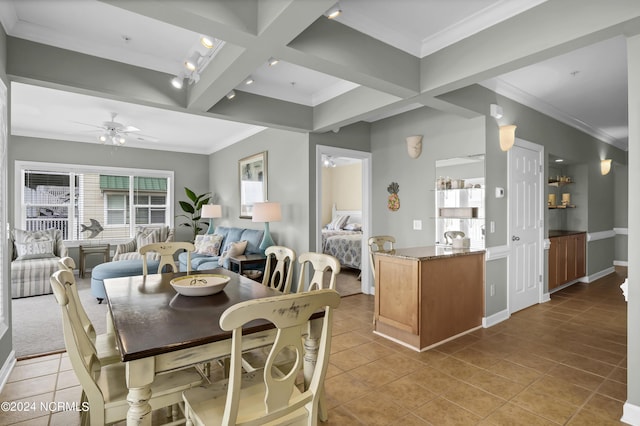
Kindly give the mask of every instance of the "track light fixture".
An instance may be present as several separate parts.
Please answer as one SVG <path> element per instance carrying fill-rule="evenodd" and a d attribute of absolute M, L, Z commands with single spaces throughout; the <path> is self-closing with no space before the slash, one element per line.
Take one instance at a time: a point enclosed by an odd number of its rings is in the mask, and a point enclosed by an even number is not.
<path fill-rule="evenodd" d="M 339 3 L 335 3 L 337 4 L 335 5 L 326 12 L 325 15 L 328 19 L 334 19 L 338 17 L 342 12 L 341 8 Z"/>
<path fill-rule="evenodd" d="M 201 45 L 208 49 L 212 49 L 214 47 L 214 43 L 215 44 L 213 39 L 207 36 L 203 35 L 202 37 L 201 35 L 200 41 Z"/>
<path fill-rule="evenodd" d="M 226 95 L 227 99 L 231 100 L 236 97 L 236 92 L 233 90 L 232 90 Z"/>
<path fill-rule="evenodd" d="M 250 85 L 254 83 L 255 81 L 252 76 L 249 76 L 244 82 L 245 85 Z"/>
<path fill-rule="evenodd" d="M 174 77 L 173 77 L 171 81 L 172 86 L 177 89 L 181 89 L 183 87 L 184 77 L 183 75 L 179 75 Z"/>
<path fill-rule="evenodd" d="M 269 66 L 274 66 L 279 63 L 279 59 L 272 57 L 270 57 L 268 61 Z"/>
<path fill-rule="evenodd" d="M 174 78 L 171 81 L 172 86 L 177 89 L 183 89 L 185 78 L 189 84 L 198 83 L 200 74 L 224 44 L 223 41 L 204 35 L 200 36 L 199 43 L 195 44 L 190 50 L 191 53 L 183 62 L 184 69 Z M 204 49 L 198 45 L 204 46 Z"/>
<path fill-rule="evenodd" d="M 199 61 L 202 56 L 198 51 L 194 51 L 191 55 L 184 63 L 185 68 L 191 72 L 195 71 L 198 67 Z"/>

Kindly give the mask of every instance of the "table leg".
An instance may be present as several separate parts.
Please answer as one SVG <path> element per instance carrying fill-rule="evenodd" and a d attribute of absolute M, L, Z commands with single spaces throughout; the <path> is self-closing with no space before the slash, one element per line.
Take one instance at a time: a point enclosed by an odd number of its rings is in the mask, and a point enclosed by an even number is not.
<path fill-rule="evenodd" d="M 149 403 L 152 394 L 151 387 L 154 377 L 154 357 L 150 357 L 142 359 L 126 362 L 126 380 L 129 391 L 127 396 L 127 400 L 130 406 L 127 415 L 126 422 L 127 426 L 136 426 L 140 425 L 151 426 L 151 413 L 152 409 Z"/>
<path fill-rule="evenodd" d="M 316 363 L 319 347 L 319 342 L 322 329 L 322 320 L 315 320 L 310 322 L 308 332 L 304 341 L 305 352 L 303 369 L 305 390 L 307 389 L 312 378 Z M 324 396 L 323 384 L 322 383 L 320 392 L 319 409 L 319 418 L 322 422 L 326 422 L 328 419 L 328 412 Z"/>

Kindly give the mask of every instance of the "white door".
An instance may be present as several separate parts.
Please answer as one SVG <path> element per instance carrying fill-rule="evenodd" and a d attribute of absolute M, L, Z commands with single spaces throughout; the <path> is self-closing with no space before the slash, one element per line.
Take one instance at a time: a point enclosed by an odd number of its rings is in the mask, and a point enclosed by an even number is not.
<path fill-rule="evenodd" d="M 538 303 L 541 299 L 542 277 L 541 253 L 542 245 L 542 194 L 541 190 L 542 180 L 542 147 L 522 141 L 509 151 L 509 227 L 510 231 L 509 290 L 509 311 L 512 313 Z"/>

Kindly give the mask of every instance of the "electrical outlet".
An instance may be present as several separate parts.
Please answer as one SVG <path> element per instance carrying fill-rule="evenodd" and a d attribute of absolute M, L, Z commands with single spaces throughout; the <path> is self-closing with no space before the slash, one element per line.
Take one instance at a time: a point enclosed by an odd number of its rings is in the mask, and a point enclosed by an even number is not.
<path fill-rule="evenodd" d="M 496 285 L 492 284 L 490 286 L 490 296 L 495 296 L 495 286 Z"/>
<path fill-rule="evenodd" d="M 422 221 L 420 220 L 413 220 L 413 229 L 416 230 L 422 230 Z"/>

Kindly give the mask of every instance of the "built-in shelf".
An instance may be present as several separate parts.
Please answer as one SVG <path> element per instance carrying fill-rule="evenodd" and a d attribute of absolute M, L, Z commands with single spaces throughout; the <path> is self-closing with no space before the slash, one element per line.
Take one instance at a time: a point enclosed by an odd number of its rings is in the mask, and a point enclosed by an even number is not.
<path fill-rule="evenodd" d="M 555 206 L 548 206 L 549 209 L 563 209 L 572 208 L 576 208 L 576 205 L 557 205 Z"/>

